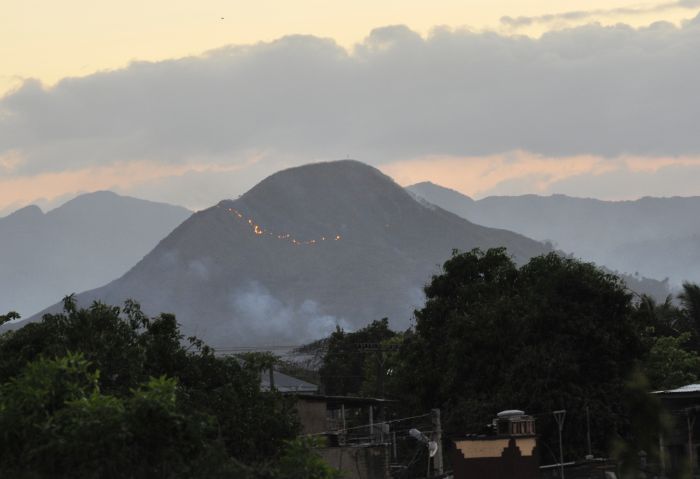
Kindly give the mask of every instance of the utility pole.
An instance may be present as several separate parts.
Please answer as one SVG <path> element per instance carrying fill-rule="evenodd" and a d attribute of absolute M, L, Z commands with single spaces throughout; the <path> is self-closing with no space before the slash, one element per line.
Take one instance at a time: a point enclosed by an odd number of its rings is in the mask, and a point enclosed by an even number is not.
<path fill-rule="evenodd" d="M 659 449 L 660 453 L 661 471 L 661 477 L 665 478 L 666 476 L 665 452 L 664 446 L 663 435 L 663 430 L 659 435 Z"/>
<path fill-rule="evenodd" d="M 373 405 L 369 404 L 369 418 L 370 444 L 374 444 L 374 420 L 373 409 Z"/>
<path fill-rule="evenodd" d="M 385 375 L 386 377 L 385 360 L 384 351 L 378 348 L 376 353 L 377 367 L 377 383 L 376 387 L 377 397 L 384 400 L 385 394 Z M 378 415 L 379 422 L 384 422 L 386 417 L 384 402 L 379 403 L 379 417 Z"/>
<path fill-rule="evenodd" d="M 566 414 L 566 410 L 560 410 L 556 411 L 552 411 L 558 426 L 559 441 L 560 455 L 560 475 L 561 479 L 564 479 L 563 451 L 562 434 L 563 426 Z"/>
<path fill-rule="evenodd" d="M 441 413 L 440 409 L 432 409 L 432 419 L 434 434 L 434 439 L 437 444 L 437 451 L 434 458 L 434 467 L 436 468 L 439 475 L 443 474 L 444 470 L 443 461 L 442 434 L 441 421 Z"/>
<path fill-rule="evenodd" d="M 696 414 L 690 415 L 691 408 L 686 409 L 686 410 L 686 415 L 688 430 L 688 453 L 689 461 L 691 469 L 691 473 L 695 468 L 694 464 L 693 445 L 693 430 L 696 419 Z"/>
<path fill-rule="evenodd" d="M 590 406 L 586 405 L 585 410 L 586 414 L 587 434 L 588 455 L 590 459 L 593 459 L 591 443 L 590 426 L 590 420 L 589 407 Z"/>

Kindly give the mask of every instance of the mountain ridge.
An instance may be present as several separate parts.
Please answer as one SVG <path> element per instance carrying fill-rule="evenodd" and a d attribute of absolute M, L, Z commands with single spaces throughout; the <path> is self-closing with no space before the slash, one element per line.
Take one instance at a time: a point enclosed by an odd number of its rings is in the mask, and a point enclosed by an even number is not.
<path fill-rule="evenodd" d="M 33 313 L 66 294 L 102 283 L 121 275 L 127 268 L 150 250 L 158 241 L 191 213 L 180 207 L 122 196 L 111 192 L 97 192 L 81 195 L 45 213 L 35 205 L 24 207 L 0 219 L 0 264 L 4 265 L 0 270 L 0 311 L 15 310 L 25 316 Z"/>
<path fill-rule="evenodd" d="M 504 245 L 521 264 L 533 255 L 549 252 L 547 246 L 512 232 L 478 226 L 442 209 L 429 209 L 414 200 L 407 192 L 379 170 L 359 162 L 346 161 L 317 163 L 284 170 L 268 177 L 236 200 L 226 200 L 196 213 L 176 228 L 126 274 L 102 287 L 77 295 L 82 305 L 96 299 L 117 305 L 127 298 L 137 298 L 149 314 L 167 311 L 175 312 L 186 334 L 197 334 L 216 343 L 245 344 L 316 339 L 340 326 L 351 330 L 387 315 L 395 328 L 407 328 L 414 308 L 423 304 L 422 288 L 456 247 L 463 250 Z"/>
<path fill-rule="evenodd" d="M 700 220 L 696 214 L 700 207 L 700 197 L 645 197 L 635 200 L 608 201 L 591 198 L 580 198 L 563 195 L 550 195 L 492 196 L 477 200 L 450 189 L 426 182 L 406 187 L 411 192 L 466 219 L 486 226 L 506 228 L 541 241 L 550 241 L 554 246 L 584 259 L 630 274 L 638 273 L 646 277 L 662 279 L 668 277 L 675 288 L 684 280 L 700 281 L 700 255 L 692 252 L 700 250 Z M 677 251 L 685 251 L 681 258 Z"/>

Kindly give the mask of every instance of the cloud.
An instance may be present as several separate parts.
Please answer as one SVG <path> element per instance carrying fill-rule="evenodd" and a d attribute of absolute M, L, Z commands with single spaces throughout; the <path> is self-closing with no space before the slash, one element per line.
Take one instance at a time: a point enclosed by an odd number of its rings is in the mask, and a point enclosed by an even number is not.
<path fill-rule="evenodd" d="M 541 156 L 522 151 L 514 151 L 509 153 L 477 157 L 437 157 L 433 156 L 391 163 L 382 167 L 383 171 L 403 185 L 407 185 L 428 180 L 438 184 L 464 192 L 473 197 L 485 196 L 514 181 L 522 181 L 528 184 L 531 192 L 545 192 L 551 184 L 578 174 L 596 174 L 609 167 L 608 163 L 604 158 L 592 156 L 582 156 L 559 158 Z"/>
<path fill-rule="evenodd" d="M 381 167 L 420 158 L 484 158 L 526 151 L 531 158 L 615 158 L 629 156 L 673 158 L 700 155 L 698 128 L 700 63 L 695 60 L 700 47 L 700 27 L 697 20 L 683 25 L 657 24 L 644 28 L 593 25 L 547 33 L 539 39 L 438 28 L 425 38 L 401 25 L 377 29 L 349 52 L 328 39 L 295 35 L 272 42 L 222 48 L 197 56 L 153 63 L 137 62 L 124 69 L 64 80 L 51 89 L 31 80 L 0 100 L 0 209 L 23 198 L 57 196 L 73 191 L 111 188 L 126 193 L 167 196 L 169 200 L 192 207 L 237 195 L 275 169 L 313 161 L 353 157 Z M 212 191 L 188 191 L 186 180 L 220 178 Z"/>
<path fill-rule="evenodd" d="M 672 162 L 654 169 L 650 168 L 637 168 L 632 164 L 609 170 L 605 173 L 592 178 L 584 174 L 572 176 L 551 184 L 549 188 L 551 192 L 562 192 L 572 196 L 602 198 L 617 200 L 634 199 L 645 196 L 669 197 L 674 196 L 699 196 L 698 186 L 700 182 L 700 158 L 695 158 L 692 163 L 678 162 Z"/>
<path fill-rule="evenodd" d="M 533 16 L 520 16 L 516 17 L 506 16 L 501 17 L 500 22 L 507 26 L 514 28 L 524 27 L 539 24 L 545 24 L 557 22 L 561 22 L 584 21 L 599 18 L 622 17 L 629 17 L 641 15 L 656 14 L 672 10 L 685 9 L 700 9 L 700 0 L 678 0 L 649 6 L 633 7 L 622 7 L 607 9 L 577 10 L 558 13 Z"/>
<path fill-rule="evenodd" d="M 589 155 L 565 157 L 548 157 L 521 151 L 514 151 L 509 153 L 479 157 L 425 157 L 391 163 L 382 167 L 383 171 L 393 177 L 402 185 L 408 185 L 427 180 L 462 192 L 474 198 L 497 195 L 548 194 L 561 193 L 573 196 L 593 197 L 614 200 L 633 199 L 645 196 L 691 196 L 700 194 L 700 156 L 658 157 L 622 156 L 611 158 Z"/>
<path fill-rule="evenodd" d="M 181 189 L 179 195 L 170 195 L 171 203 L 178 203 L 184 199 L 185 203 L 199 205 L 203 207 L 212 205 L 211 196 L 205 193 L 205 201 L 197 201 L 203 192 L 212 193 L 204 188 L 215 185 L 217 179 L 234 177 L 243 169 L 255 163 L 259 158 L 253 157 L 245 159 L 238 159 L 237 163 L 229 164 L 192 162 L 181 164 L 171 164 L 155 161 L 120 161 L 113 164 L 89 166 L 61 171 L 51 171 L 29 176 L 0 175 L 0 213 L 4 205 L 25 204 L 41 199 L 43 204 L 58 199 L 65 198 L 68 193 L 73 195 L 89 191 L 108 190 L 149 199 L 157 199 L 167 195 L 158 195 L 158 187 L 170 183 L 170 194 L 174 188 Z M 180 180 L 199 176 L 203 175 L 211 180 L 211 185 L 198 185 Z M 219 199 L 229 197 L 225 188 L 215 190 L 222 195 Z"/>

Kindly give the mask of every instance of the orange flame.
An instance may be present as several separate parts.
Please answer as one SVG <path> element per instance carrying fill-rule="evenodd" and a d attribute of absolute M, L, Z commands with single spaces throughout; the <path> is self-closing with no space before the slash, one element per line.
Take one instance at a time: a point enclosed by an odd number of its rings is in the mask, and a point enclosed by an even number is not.
<path fill-rule="evenodd" d="M 294 246 L 305 245 L 313 245 L 317 244 L 318 240 L 314 239 L 303 241 L 291 237 L 291 234 L 285 233 L 276 234 L 270 231 L 266 231 L 251 218 L 245 218 L 243 214 L 234 208 L 226 208 L 229 212 L 234 214 L 237 217 L 245 221 L 251 226 L 253 231 L 256 236 L 261 236 L 266 233 L 270 236 L 276 236 L 277 239 L 290 241 Z M 336 241 L 342 240 L 340 235 L 335 235 L 333 239 Z M 321 236 L 319 241 L 327 241 L 327 236 Z"/>

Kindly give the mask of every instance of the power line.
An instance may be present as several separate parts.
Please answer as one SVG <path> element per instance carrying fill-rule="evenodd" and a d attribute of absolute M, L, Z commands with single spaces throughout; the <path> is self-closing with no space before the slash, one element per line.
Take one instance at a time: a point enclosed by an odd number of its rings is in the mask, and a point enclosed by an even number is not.
<path fill-rule="evenodd" d="M 305 351 L 301 350 L 309 345 L 272 345 L 250 346 L 210 346 L 215 353 L 224 354 L 228 353 L 230 354 L 250 352 L 261 352 L 286 351 L 286 355 L 311 355 L 321 353 L 336 355 L 364 353 L 371 352 L 394 352 L 400 350 L 400 345 L 396 344 L 385 344 L 373 342 L 359 342 L 346 344 L 338 351 L 329 352 L 329 347 L 326 345 L 315 347 L 310 351 Z"/>
<path fill-rule="evenodd" d="M 409 420 L 422 418 L 431 416 L 431 413 L 421 415 L 413 416 L 391 420 L 383 421 L 345 428 L 341 429 L 344 431 L 366 428 L 379 425 L 388 424 L 405 421 Z M 323 431 L 325 432 L 314 433 L 298 436 L 301 437 L 307 437 L 323 435 L 332 434 L 338 431 Z"/>

